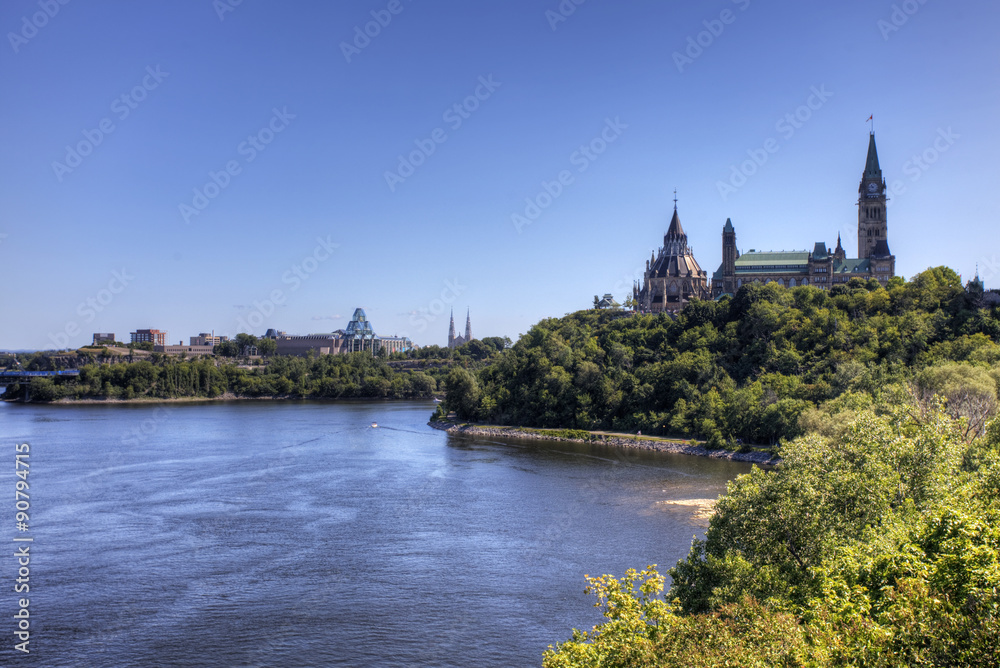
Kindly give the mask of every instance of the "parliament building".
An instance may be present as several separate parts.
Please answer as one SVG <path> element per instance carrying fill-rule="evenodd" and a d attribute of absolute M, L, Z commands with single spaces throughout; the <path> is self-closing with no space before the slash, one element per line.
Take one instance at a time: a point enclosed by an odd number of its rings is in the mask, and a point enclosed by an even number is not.
<path fill-rule="evenodd" d="M 895 259 L 888 246 L 886 211 L 886 186 L 879 164 L 873 132 L 870 137 L 866 162 L 859 188 L 858 211 L 858 258 L 848 258 L 838 235 L 836 248 L 829 250 L 825 242 L 816 242 L 812 251 L 763 252 L 752 250 L 742 254 L 737 250 L 735 228 L 728 218 L 722 230 L 722 262 L 710 281 L 695 259 L 680 221 L 675 201 L 674 212 L 661 250 L 647 262 L 641 286 L 637 283 L 633 289 L 633 298 L 639 312 L 678 312 L 690 299 L 706 299 L 734 293 L 746 283 L 775 283 L 787 287 L 810 285 L 825 289 L 854 278 L 873 279 L 884 285 L 895 275 Z"/>

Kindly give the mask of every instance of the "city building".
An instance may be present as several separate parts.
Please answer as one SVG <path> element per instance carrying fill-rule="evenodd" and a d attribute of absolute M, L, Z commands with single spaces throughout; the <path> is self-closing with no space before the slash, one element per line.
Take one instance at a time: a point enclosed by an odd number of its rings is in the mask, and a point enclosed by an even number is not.
<path fill-rule="evenodd" d="M 604 310 L 611 309 L 619 309 L 621 306 L 618 302 L 614 300 L 613 295 L 609 293 L 605 293 L 600 299 L 595 294 L 594 301 L 595 308 Z"/>
<path fill-rule="evenodd" d="M 815 242 L 813 250 L 766 252 L 753 249 L 742 254 L 737 250 L 735 228 L 728 218 L 722 231 L 722 264 L 712 276 L 712 297 L 735 293 L 742 285 L 753 282 L 766 284 L 773 282 L 786 287 L 810 285 L 824 289 L 848 282 L 851 278 L 874 279 L 884 286 L 895 274 L 895 257 L 890 251 L 887 237 L 886 186 L 879 164 L 874 134 L 871 132 L 865 166 L 859 187 L 858 208 L 858 258 L 848 258 L 838 234 L 836 249 L 830 251 L 825 242 Z"/>
<path fill-rule="evenodd" d="M 214 346 L 229 340 L 228 336 L 221 335 L 216 337 L 214 333 L 201 333 L 197 336 L 189 337 L 190 345 L 193 346 Z"/>
<path fill-rule="evenodd" d="M 114 333 L 93 333 L 93 345 L 99 345 L 112 344 L 116 341 Z"/>
<path fill-rule="evenodd" d="M 369 352 L 373 355 L 381 351 L 388 353 L 405 352 L 413 348 L 412 342 L 407 337 L 386 337 L 378 336 L 362 308 L 356 308 L 347 328 L 330 333 L 290 336 L 276 330 L 269 330 L 264 338 L 274 338 L 277 345 L 277 355 L 307 355 L 312 351 L 319 355 L 332 354 L 344 354 L 354 352 Z"/>
<path fill-rule="evenodd" d="M 167 337 L 167 332 L 156 329 L 141 329 L 130 333 L 131 341 L 133 343 L 151 342 L 155 345 L 167 345 L 166 341 Z"/>
<path fill-rule="evenodd" d="M 707 272 L 700 268 L 679 218 L 675 193 L 673 214 L 662 247 L 647 260 L 641 286 L 637 282 L 633 287 L 633 299 L 639 311 L 648 313 L 677 312 L 691 299 L 707 299 L 710 295 Z"/>
<path fill-rule="evenodd" d="M 184 354 L 188 356 L 201 355 L 212 355 L 214 351 L 214 345 L 185 345 L 180 341 L 177 345 L 154 345 L 154 352 L 164 353 L 170 355 L 179 355 Z"/>
<path fill-rule="evenodd" d="M 448 338 L 448 348 L 452 349 L 464 345 L 472 340 L 471 321 L 471 312 L 467 309 L 467 320 L 464 336 L 456 336 L 453 311 L 452 308 Z"/>

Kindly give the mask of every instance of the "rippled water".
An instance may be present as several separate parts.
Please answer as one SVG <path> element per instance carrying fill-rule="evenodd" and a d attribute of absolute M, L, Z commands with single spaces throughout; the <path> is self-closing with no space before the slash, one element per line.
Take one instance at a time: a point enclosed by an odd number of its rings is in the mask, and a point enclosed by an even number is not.
<path fill-rule="evenodd" d="M 669 501 L 715 498 L 746 465 L 675 455 L 636 454 L 573 444 L 454 437 L 425 426 L 431 403 L 291 403 L 247 402 L 168 406 L 0 406 L 0 458 L 11 470 L 0 477 L 0 498 L 13 498 L 14 443 L 31 443 L 31 532 L 19 535 L 13 526 L 13 501 L 0 540 L 31 535 L 31 655 L 15 653 L 12 633 L 3 632 L 2 664 L 48 666 L 538 666 L 546 645 L 569 638 L 572 627 L 588 628 L 599 619 L 584 591 L 584 574 L 615 573 L 656 562 L 665 568 L 686 554 L 692 536 L 704 529 L 696 506 Z M 0 563 L 0 610 L 16 611 L 16 560 L 8 555 Z"/>

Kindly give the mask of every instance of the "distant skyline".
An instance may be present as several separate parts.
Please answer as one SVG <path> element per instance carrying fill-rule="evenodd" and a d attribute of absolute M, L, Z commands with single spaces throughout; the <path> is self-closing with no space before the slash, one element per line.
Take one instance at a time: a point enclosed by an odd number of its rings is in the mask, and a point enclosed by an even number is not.
<path fill-rule="evenodd" d="M 700 266 L 711 274 L 721 262 L 721 226 L 731 217 L 741 250 L 809 250 L 817 240 L 834 246 L 839 232 L 849 256 L 856 254 L 857 191 L 867 151 L 870 114 L 889 191 L 888 234 L 898 273 L 905 277 L 944 263 L 969 279 L 978 267 L 988 287 L 1000 287 L 997 178 L 1000 47 L 994 35 L 1000 8 L 986 0 L 810 3 L 721 0 L 709 3 L 587 0 L 391 0 L 258 2 L 229 0 L 132 3 L 10 0 L 0 5 L 0 76 L 7 103 L 0 110 L 5 159 L 0 167 L 0 265 L 8 270 L 0 290 L 0 350 L 86 345 L 94 332 L 115 332 L 120 340 L 139 327 L 167 330 L 172 343 L 203 332 L 263 334 L 269 327 L 300 335 L 343 328 L 355 308 L 364 307 L 378 335 L 407 336 L 420 345 L 446 345 L 450 312 L 471 310 L 474 335 L 518 337 L 540 319 L 590 307 L 595 294 L 624 299 L 668 227 L 676 187 L 679 213 Z"/>

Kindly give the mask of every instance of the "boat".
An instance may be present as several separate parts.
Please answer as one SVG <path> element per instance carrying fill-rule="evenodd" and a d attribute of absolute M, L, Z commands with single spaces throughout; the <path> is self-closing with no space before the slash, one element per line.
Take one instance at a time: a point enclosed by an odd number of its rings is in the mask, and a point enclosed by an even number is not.
<path fill-rule="evenodd" d="M 372 428 L 377 428 L 378 426 L 377 422 L 372 422 L 371 425 Z"/>

